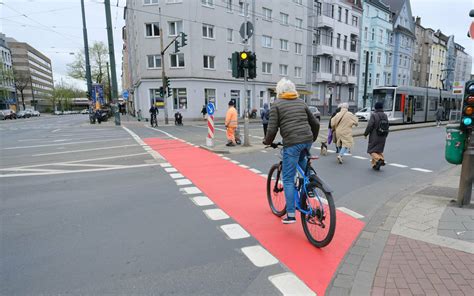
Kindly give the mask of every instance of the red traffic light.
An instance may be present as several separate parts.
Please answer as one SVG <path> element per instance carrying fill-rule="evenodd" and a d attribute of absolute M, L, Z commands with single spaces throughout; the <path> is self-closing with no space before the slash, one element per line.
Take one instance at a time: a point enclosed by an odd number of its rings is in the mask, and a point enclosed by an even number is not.
<path fill-rule="evenodd" d="M 466 99 L 466 103 L 469 104 L 474 104 L 474 96 L 470 96 Z"/>

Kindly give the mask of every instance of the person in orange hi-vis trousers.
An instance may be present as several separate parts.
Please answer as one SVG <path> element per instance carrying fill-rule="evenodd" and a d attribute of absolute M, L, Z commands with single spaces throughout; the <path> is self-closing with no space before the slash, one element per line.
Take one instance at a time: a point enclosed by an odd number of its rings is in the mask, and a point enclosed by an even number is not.
<path fill-rule="evenodd" d="M 237 111 L 235 108 L 235 102 L 231 99 L 228 104 L 229 107 L 227 111 L 225 120 L 225 124 L 227 131 L 227 136 L 228 142 L 225 146 L 234 146 L 236 145 L 235 134 L 238 124 L 238 118 Z"/>

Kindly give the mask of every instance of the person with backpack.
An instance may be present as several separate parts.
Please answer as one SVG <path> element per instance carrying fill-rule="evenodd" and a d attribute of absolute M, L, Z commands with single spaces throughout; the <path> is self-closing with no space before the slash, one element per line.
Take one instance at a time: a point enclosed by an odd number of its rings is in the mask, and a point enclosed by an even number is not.
<path fill-rule="evenodd" d="M 269 121 L 270 111 L 267 103 L 264 103 L 263 108 L 263 109 L 261 112 L 261 116 L 264 133 L 264 137 L 266 137 L 268 124 Z"/>
<path fill-rule="evenodd" d="M 341 111 L 336 114 L 331 120 L 331 126 L 333 133 L 336 137 L 335 143 L 337 147 L 341 147 L 337 156 L 337 160 L 341 165 L 343 162 L 343 158 L 345 154 L 353 145 L 353 141 L 352 128 L 358 125 L 358 119 L 353 113 L 348 110 L 348 103 L 341 103 Z"/>
<path fill-rule="evenodd" d="M 371 157 L 371 162 L 373 170 L 380 170 L 380 167 L 385 165 L 384 156 L 383 154 L 386 141 L 389 131 L 389 125 L 388 118 L 383 109 L 383 103 L 378 101 L 375 105 L 375 111 L 372 113 L 365 131 L 364 133 L 365 139 L 369 135 L 368 147 L 367 152 Z"/>

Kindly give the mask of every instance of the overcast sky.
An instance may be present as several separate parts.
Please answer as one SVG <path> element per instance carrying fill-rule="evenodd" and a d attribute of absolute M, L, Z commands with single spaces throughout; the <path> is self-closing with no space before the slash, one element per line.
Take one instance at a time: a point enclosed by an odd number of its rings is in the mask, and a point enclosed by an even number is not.
<path fill-rule="evenodd" d="M 51 58 L 55 81 L 62 79 L 71 83 L 75 83 L 82 88 L 86 88 L 84 83 L 72 80 L 67 77 L 65 66 L 73 60 L 73 54 L 83 48 L 82 27 L 80 0 L 0 0 L 3 4 L 0 8 L 1 16 L 0 31 L 8 36 L 29 44 Z M 465 47 L 468 53 L 474 56 L 474 42 L 466 36 L 469 25 L 474 19 L 468 16 L 469 10 L 474 8 L 474 0 L 411 0 L 413 16 L 421 16 L 422 26 L 441 30 L 447 35 L 455 35 L 455 41 Z M 107 36 L 105 28 L 105 12 L 103 0 L 85 0 L 89 45 L 96 41 L 104 41 L 107 45 Z M 111 12 L 114 30 L 114 38 L 117 67 L 117 77 L 120 88 L 121 62 L 122 56 L 121 52 L 122 46 L 121 29 L 125 24 L 123 18 L 123 8 L 127 0 L 110 0 L 112 8 Z M 201 1 L 199 0 L 184 0 L 188 1 Z"/>

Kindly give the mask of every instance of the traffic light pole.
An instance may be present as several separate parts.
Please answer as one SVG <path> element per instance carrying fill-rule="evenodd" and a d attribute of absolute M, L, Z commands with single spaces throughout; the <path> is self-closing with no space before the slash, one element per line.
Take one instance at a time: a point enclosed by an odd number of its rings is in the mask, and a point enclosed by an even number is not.
<path fill-rule="evenodd" d="M 248 90 L 248 68 L 244 68 L 244 99 L 245 103 L 244 120 L 244 142 L 243 146 L 250 146 L 249 133 L 249 105 Z M 248 51 L 248 24 L 247 20 L 248 16 L 248 11 L 247 0 L 245 0 L 244 3 L 244 11 L 245 19 L 244 23 L 245 29 L 245 36 L 246 36 L 244 44 L 244 51 Z"/>
<path fill-rule="evenodd" d="M 164 57 L 165 51 L 163 41 L 163 33 L 162 26 L 161 17 L 160 18 L 160 30 L 159 28 L 160 36 L 161 56 L 162 77 L 162 81 L 163 93 L 164 95 L 166 88 L 166 81 L 165 76 L 166 78 L 165 69 L 165 62 L 164 64 L 165 59 Z M 168 122 L 168 116 L 167 101 L 168 97 L 166 96 L 169 94 L 165 94 L 163 99 L 164 103 L 164 111 L 165 123 L 167 126 Z M 160 16 L 161 16 L 161 8 L 160 10 Z"/>
<path fill-rule="evenodd" d="M 121 124 L 120 119 L 120 114 L 118 110 L 118 96 L 116 72 L 115 56 L 114 51 L 114 45 L 113 38 L 112 25 L 110 7 L 110 0 L 104 0 L 107 28 L 108 42 L 109 54 L 111 77 L 112 81 L 111 82 L 112 90 L 111 95 L 112 93 L 113 107 L 113 112 L 115 116 L 115 125 L 119 126 Z"/>
<path fill-rule="evenodd" d="M 471 201 L 472 186 L 474 179 L 474 138 L 471 131 L 467 134 L 467 147 L 463 155 L 463 159 L 460 180 L 457 202 L 460 207 L 469 206 Z"/>

